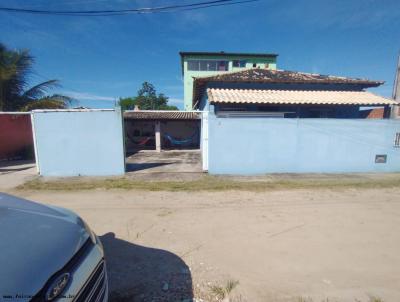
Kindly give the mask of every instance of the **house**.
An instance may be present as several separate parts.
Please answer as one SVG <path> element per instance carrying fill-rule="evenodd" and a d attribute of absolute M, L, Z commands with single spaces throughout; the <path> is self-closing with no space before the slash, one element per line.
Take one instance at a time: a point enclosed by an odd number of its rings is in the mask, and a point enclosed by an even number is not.
<path fill-rule="evenodd" d="M 395 102 L 366 91 L 366 88 L 377 87 L 385 83 L 381 81 L 373 81 L 365 79 L 341 77 L 290 71 L 255 68 L 242 71 L 215 75 L 207 77 L 200 77 L 194 78 L 193 91 L 193 106 L 201 110 L 210 110 L 210 104 L 217 115 L 242 115 L 257 114 L 257 116 L 269 116 L 291 118 L 364 118 L 369 117 L 363 113 L 365 108 L 383 108 L 383 117 L 389 117 L 390 107 Z"/>
<path fill-rule="evenodd" d="M 208 76 L 235 71 L 239 71 L 251 68 L 276 69 L 276 64 L 277 54 L 261 53 L 231 53 L 222 51 L 220 52 L 180 52 L 182 73 L 184 82 L 184 110 L 193 110 L 192 98 L 193 78 Z"/>
<path fill-rule="evenodd" d="M 193 77 L 192 107 L 203 111 L 201 146 L 203 158 L 203 168 L 211 174 L 243 174 L 248 175 L 270 173 L 338 173 L 361 172 L 389 172 L 400 171 L 400 122 L 390 119 L 390 108 L 395 102 L 367 91 L 368 88 L 381 86 L 384 82 L 357 78 L 351 78 L 263 68 L 255 68 L 232 72 L 227 72 L 206 76 Z"/>
<path fill-rule="evenodd" d="M 396 102 L 370 92 L 366 89 L 380 86 L 384 82 L 358 78 L 350 78 L 281 70 L 276 70 L 276 55 L 219 54 L 201 53 L 181 53 L 185 81 L 189 79 L 192 83 L 189 95 L 185 85 L 186 96 L 191 95 L 185 107 L 195 109 L 190 111 L 130 111 L 122 113 L 120 109 L 36 110 L 32 112 L 32 123 L 36 163 L 40 174 L 45 176 L 110 175 L 122 175 L 125 171 L 125 156 L 128 149 L 147 146 L 158 151 L 164 148 L 193 148 L 201 150 L 203 170 L 213 174 L 249 175 L 272 173 L 343 173 L 366 172 L 400 172 L 400 120 L 390 118 L 391 108 Z M 209 69 L 224 69 L 202 71 L 204 65 Z"/>

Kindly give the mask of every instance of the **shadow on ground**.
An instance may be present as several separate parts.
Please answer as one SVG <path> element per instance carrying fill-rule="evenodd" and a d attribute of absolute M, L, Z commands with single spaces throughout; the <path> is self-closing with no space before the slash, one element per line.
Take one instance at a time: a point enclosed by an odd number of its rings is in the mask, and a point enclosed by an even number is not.
<path fill-rule="evenodd" d="M 152 168 L 159 167 L 172 164 L 171 162 L 166 162 L 162 163 L 158 162 L 153 162 L 155 163 L 127 163 L 126 166 L 126 172 L 131 172 L 144 170 Z"/>
<path fill-rule="evenodd" d="M 141 246 L 116 238 L 114 233 L 108 233 L 100 237 L 104 247 L 107 264 L 107 269 L 109 278 L 110 294 L 110 302 L 145 301 L 152 301 L 156 302 L 165 301 L 192 301 L 193 297 L 191 274 L 189 268 L 180 257 L 170 252 L 164 250 L 145 247 Z"/>
<path fill-rule="evenodd" d="M 26 166 L 28 167 L 14 168 L 0 168 L 0 173 L 13 172 L 22 171 L 30 169 L 34 167 L 35 166 Z"/>
<path fill-rule="evenodd" d="M 21 166 L 35 166 L 35 161 L 33 160 L 0 160 L 0 168 L 5 168 L 9 169 L 10 167 Z"/>

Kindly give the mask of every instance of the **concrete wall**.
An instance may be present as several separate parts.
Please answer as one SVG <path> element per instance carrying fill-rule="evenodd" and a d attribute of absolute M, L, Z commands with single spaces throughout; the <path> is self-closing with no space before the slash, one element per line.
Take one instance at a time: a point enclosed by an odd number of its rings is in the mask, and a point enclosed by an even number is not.
<path fill-rule="evenodd" d="M 0 160 L 23 159 L 33 159 L 33 136 L 31 122 L 31 117 L 29 113 L 0 113 Z"/>
<path fill-rule="evenodd" d="M 218 118 L 213 114 L 209 114 L 209 165 L 208 169 L 210 174 L 252 174 L 275 173 L 305 173 L 310 172 L 323 173 L 362 172 L 400 172 L 400 148 L 394 148 L 395 133 L 400 131 L 400 121 L 390 120 L 295 119 L 267 118 Z M 375 155 L 387 155 L 387 163 L 375 163 Z"/>
<path fill-rule="evenodd" d="M 125 170 L 122 118 L 120 110 L 38 110 L 33 112 L 33 120 L 35 151 L 39 173 L 44 176 L 70 176 L 87 175 L 96 176 L 119 175 L 124 174 Z"/>

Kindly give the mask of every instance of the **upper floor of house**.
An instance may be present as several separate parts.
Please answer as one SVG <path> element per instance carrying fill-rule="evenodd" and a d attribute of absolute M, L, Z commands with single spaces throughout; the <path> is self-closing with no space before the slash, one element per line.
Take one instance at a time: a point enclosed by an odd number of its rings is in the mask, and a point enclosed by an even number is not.
<path fill-rule="evenodd" d="M 210 76 L 218 74 L 222 74 L 228 72 L 242 71 L 247 69 L 256 68 L 272 70 L 276 70 L 277 66 L 277 54 L 265 53 L 231 53 L 220 51 L 222 52 L 180 52 L 181 60 L 181 65 L 184 84 L 184 110 L 192 110 L 193 84 L 193 78 Z"/>
<path fill-rule="evenodd" d="M 210 74 L 214 74 L 229 71 L 239 71 L 247 68 L 262 68 L 274 70 L 276 69 L 277 54 L 263 53 L 231 53 L 220 51 L 222 52 L 180 52 L 183 76 L 206 76 Z"/>

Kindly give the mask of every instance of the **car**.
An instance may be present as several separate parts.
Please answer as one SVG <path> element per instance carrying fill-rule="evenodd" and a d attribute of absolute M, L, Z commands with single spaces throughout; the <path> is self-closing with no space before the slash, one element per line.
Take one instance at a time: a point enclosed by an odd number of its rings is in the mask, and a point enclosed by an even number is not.
<path fill-rule="evenodd" d="M 84 221 L 77 215 L 71 211 L 63 208 L 41 204 L 0 192 L 0 301 L 19 301 L 46 302 L 55 301 L 70 302 L 90 301 L 103 302 L 108 301 L 108 282 L 103 247 L 99 239 Z"/>

